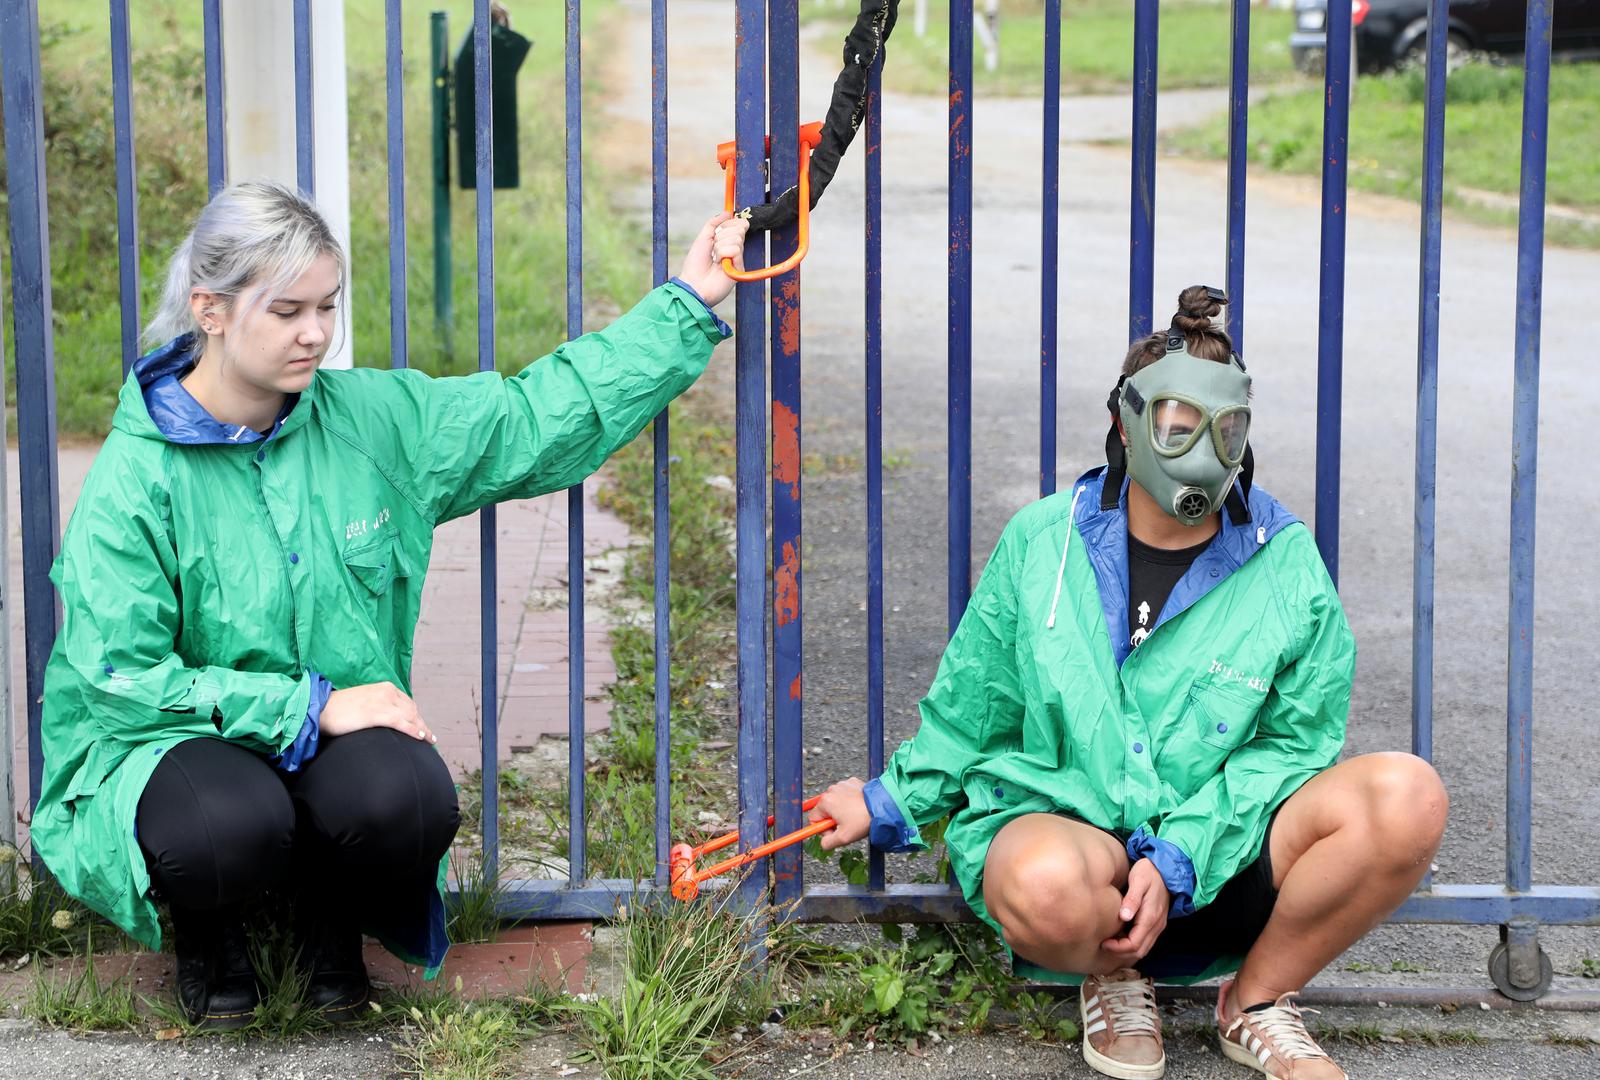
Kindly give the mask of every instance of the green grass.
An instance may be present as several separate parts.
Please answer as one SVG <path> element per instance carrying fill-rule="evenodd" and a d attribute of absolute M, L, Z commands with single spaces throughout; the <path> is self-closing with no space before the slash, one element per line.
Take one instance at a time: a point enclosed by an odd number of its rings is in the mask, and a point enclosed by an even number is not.
<path fill-rule="evenodd" d="M 48 874 L 35 877 L 27 854 L 7 844 L 0 844 L 0 962 L 28 956 L 34 958 L 83 955 L 93 934 L 98 936 L 102 946 L 126 947 L 129 941 L 120 931 L 64 892 L 54 878 Z"/>
<path fill-rule="evenodd" d="M 1445 187 L 1447 204 L 1469 209 L 1478 205 L 1462 191 L 1477 190 L 1512 196 L 1519 190 L 1522 113 L 1522 74 L 1520 68 L 1473 62 L 1449 75 L 1445 119 Z M 1350 118 L 1349 177 L 1350 187 L 1418 200 L 1421 192 L 1424 79 L 1419 69 L 1359 79 Z M 1600 154 L 1595 151 L 1594 133 L 1600 129 L 1600 64 L 1560 64 L 1552 68 L 1547 171 L 1547 201 L 1589 212 L 1600 210 Z M 1251 107 L 1249 160 L 1272 171 L 1317 175 L 1321 170 L 1322 90 L 1313 88 L 1277 93 Z M 1226 158 L 1226 116 L 1219 115 L 1206 123 L 1168 137 L 1167 149 L 1206 157 Z M 1565 225 L 1548 230 L 1550 242 L 1600 246 L 1600 230 Z M 1478 207 L 1472 216 L 1495 222 L 1515 221 L 1510 211 Z"/>
<path fill-rule="evenodd" d="M 555 999 L 523 996 L 506 1000 L 467 1001 L 445 994 L 395 1000 L 386 1005 L 383 1012 L 404 1024 L 397 1041 L 400 1075 L 421 1080 L 491 1080 L 516 1075 L 518 1050 L 526 1039 L 549 1022 L 556 1004 Z"/>
<path fill-rule="evenodd" d="M 1419 964 L 1408 960 L 1398 959 L 1385 964 L 1375 964 L 1364 961 L 1353 961 L 1345 965 L 1344 971 L 1356 972 L 1420 973 L 1428 970 Z"/>
<path fill-rule="evenodd" d="M 1125 89 L 1131 82 L 1133 38 L 1132 5 L 1126 0 L 1065 0 L 1062 24 L 1062 81 L 1064 90 L 1086 92 Z M 1164 89 L 1227 85 L 1229 74 L 1229 6 L 1219 0 L 1171 0 L 1160 7 L 1159 86 Z M 999 65 L 995 72 L 986 71 L 982 43 L 975 34 L 974 91 L 981 96 L 1037 95 L 1043 88 L 1044 0 L 1006 0 L 1001 4 Z M 915 37 L 912 2 L 902 3 L 899 22 L 890 40 L 884 78 L 888 88 L 908 93 L 941 94 L 948 92 L 948 0 L 929 0 L 926 35 Z M 1251 78 L 1256 84 L 1295 77 L 1287 43 L 1293 14 L 1281 9 L 1253 7 L 1251 14 Z M 835 43 L 853 21 L 856 5 L 821 7 L 808 3 L 802 6 L 802 22 L 821 22 L 839 32 L 824 39 L 829 55 L 837 55 Z"/>
<path fill-rule="evenodd" d="M 765 983 L 752 977 L 749 952 L 754 935 L 764 917 L 736 915 L 730 908 L 705 903 L 684 905 L 670 901 L 628 910 L 621 921 L 623 985 L 616 996 L 569 1003 L 567 1010 L 576 1023 L 588 1057 L 601 1066 L 604 1075 L 612 1080 L 708 1080 L 715 1075 L 706 1061 L 714 1047 L 713 1035 L 730 1019 L 766 1004 Z"/>
<path fill-rule="evenodd" d="M 121 378 L 114 167 L 107 24 L 102 0 L 53 0 L 42 13 L 42 64 L 59 429 L 64 436 L 91 437 L 106 432 Z M 513 372 L 565 339 L 562 5 L 534 4 L 516 10 L 516 28 L 537 42 L 518 76 L 522 188 L 495 193 L 498 356 L 502 370 Z M 143 315 L 149 316 L 169 257 L 205 201 L 205 133 L 199 6 L 174 0 L 152 0 L 136 11 L 133 37 Z M 410 363 L 435 375 L 476 368 L 474 194 L 452 189 L 455 327 L 448 341 L 433 325 L 428 17 L 418 8 L 406 18 L 406 152 Z M 353 341 L 356 364 L 389 364 L 389 307 L 382 6 L 377 0 L 354 0 L 345 6 L 349 97 Z M 606 173 L 585 165 L 585 286 L 588 300 L 627 305 L 648 286 L 648 233 L 612 211 Z M 443 0 L 430 6 L 449 12 L 453 50 L 471 23 L 469 0 Z M 590 49 L 614 6 L 610 0 L 598 0 L 583 7 Z M 601 116 L 592 86 L 585 91 L 591 135 Z M 9 304 L 9 266 L 0 267 L 0 285 Z M 6 334 L 8 387 L 14 346 Z"/>
<path fill-rule="evenodd" d="M 102 985 L 96 971 L 91 931 L 85 950 L 83 963 L 76 972 L 59 977 L 45 973 L 41 966 L 36 968 L 32 996 L 25 1005 L 25 1012 L 44 1026 L 83 1031 L 106 1031 L 131 1030 L 139 1026 L 137 1000 L 127 980 L 122 978 Z"/>

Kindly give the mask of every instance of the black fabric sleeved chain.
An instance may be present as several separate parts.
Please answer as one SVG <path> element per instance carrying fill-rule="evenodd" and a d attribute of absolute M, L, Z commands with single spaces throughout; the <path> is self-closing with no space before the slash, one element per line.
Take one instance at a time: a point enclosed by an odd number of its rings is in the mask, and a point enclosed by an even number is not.
<path fill-rule="evenodd" d="M 846 37 L 843 52 L 843 67 L 834 84 L 830 105 L 824 121 L 819 144 L 812 152 L 810 160 L 810 193 L 811 209 L 816 206 L 866 114 L 868 74 L 882 53 L 897 20 L 900 0 L 862 0 L 856 22 Z M 739 215 L 749 219 L 751 231 L 769 231 L 793 224 L 798 218 L 798 188 L 791 187 L 775 199 L 740 210 Z M 796 138 L 798 133 L 783 133 Z"/>

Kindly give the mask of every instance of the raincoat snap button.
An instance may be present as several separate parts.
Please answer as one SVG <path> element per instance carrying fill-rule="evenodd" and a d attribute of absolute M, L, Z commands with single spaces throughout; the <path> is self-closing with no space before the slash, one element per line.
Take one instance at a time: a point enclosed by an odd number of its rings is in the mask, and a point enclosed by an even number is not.
<path fill-rule="evenodd" d="M 1219 571 L 1216 569 L 1212 569 L 1210 572 L 1210 577 L 1215 578 L 1219 576 Z"/>
<path fill-rule="evenodd" d="M 1003 788 L 999 787 L 995 787 L 993 793 L 996 798 L 1004 798 L 1004 793 Z"/>
<path fill-rule="evenodd" d="M 1142 743 L 1136 742 L 1132 746 L 1134 753 L 1138 754 L 1142 752 L 1143 748 Z"/>
<path fill-rule="evenodd" d="M 297 564 L 299 560 L 298 553 L 290 553 L 289 557 L 289 561 L 293 564 Z"/>
<path fill-rule="evenodd" d="M 264 461 L 265 455 L 265 451 L 259 451 L 256 455 L 256 460 L 259 462 Z"/>
<path fill-rule="evenodd" d="M 1228 725 L 1225 723 L 1218 723 L 1217 728 L 1218 733 L 1226 733 L 1228 729 Z"/>

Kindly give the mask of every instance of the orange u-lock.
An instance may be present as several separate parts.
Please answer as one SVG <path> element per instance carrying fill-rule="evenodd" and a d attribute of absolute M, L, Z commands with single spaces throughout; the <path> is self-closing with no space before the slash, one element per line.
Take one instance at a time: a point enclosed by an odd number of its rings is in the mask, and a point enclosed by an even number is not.
<path fill-rule="evenodd" d="M 818 121 L 802 125 L 799 131 L 800 154 L 798 188 L 798 237 L 795 252 L 779 264 L 755 270 L 743 271 L 736 270 L 731 259 L 723 258 L 722 263 L 724 272 L 735 281 L 746 282 L 765 280 L 785 273 L 797 267 L 808 252 L 810 199 L 809 163 L 812 150 L 819 145 L 823 123 Z M 717 159 L 725 174 L 725 209 L 730 213 L 735 210 L 736 142 L 727 142 L 718 145 Z M 764 152 L 770 160 L 771 136 L 767 136 L 764 146 Z"/>

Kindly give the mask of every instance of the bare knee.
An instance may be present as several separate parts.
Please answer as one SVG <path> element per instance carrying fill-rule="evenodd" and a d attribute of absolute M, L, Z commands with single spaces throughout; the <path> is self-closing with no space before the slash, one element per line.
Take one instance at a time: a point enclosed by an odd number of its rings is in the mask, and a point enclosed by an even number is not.
<path fill-rule="evenodd" d="M 1428 862 L 1437 849 L 1446 823 L 1449 799 L 1441 778 L 1431 764 L 1412 754 L 1393 752 L 1370 755 L 1369 767 L 1364 771 L 1359 809 L 1375 841 L 1373 850 L 1387 854 L 1396 864 L 1408 867 Z"/>
<path fill-rule="evenodd" d="M 1029 855 L 1015 861 L 989 902 L 990 910 L 1001 924 L 1008 944 L 1024 952 L 1066 949 L 1085 944 L 1099 945 L 1101 916 L 1097 902 L 1113 890 L 1110 869 L 1095 866 L 1097 860 L 1069 847 Z"/>

